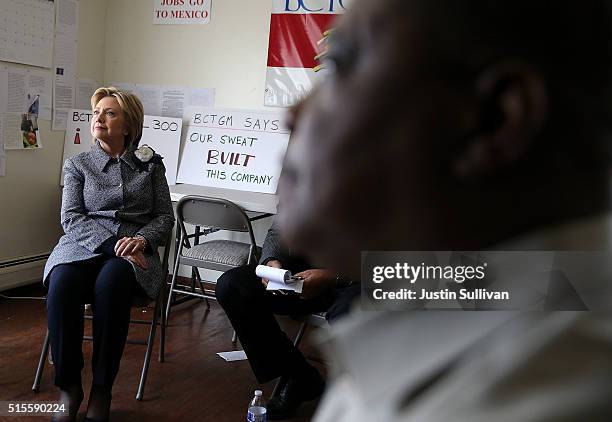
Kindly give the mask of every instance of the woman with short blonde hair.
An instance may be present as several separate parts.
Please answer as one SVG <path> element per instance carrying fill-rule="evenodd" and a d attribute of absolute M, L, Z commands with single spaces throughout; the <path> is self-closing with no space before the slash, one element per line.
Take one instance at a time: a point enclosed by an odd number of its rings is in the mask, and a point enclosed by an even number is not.
<path fill-rule="evenodd" d="M 91 131 L 94 140 L 91 150 L 67 159 L 64 165 L 65 174 L 61 213 L 61 221 L 65 234 L 54 249 L 45 266 L 44 281 L 49 288 L 47 299 L 48 328 L 55 366 L 55 383 L 60 390 L 60 399 L 68 411 L 68 417 L 61 420 L 75 420 L 83 395 L 81 373 L 83 366 L 83 304 L 90 303 L 93 309 L 93 330 L 92 383 L 85 421 L 108 421 L 111 402 L 111 392 L 126 341 L 132 303 L 136 297 L 157 298 L 164 280 L 157 247 L 165 241 L 175 222 L 162 158 L 146 145 L 136 149 L 141 139 L 144 114 L 141 101 L 131 93 L 110 87 L 97 89 L 91 99 L 92 108 Z"/>
<path fill-rule="evenodd" d="M 128 133 L 125 137 L 125 149 L 136 149 L 140 141 L 142 134 L 142 128 L 144 120 L 144 111 L 142 103 L 138 97 L 130 92 L 121 90 L 114 87 L 101 87 L 96 90 L 91 98 L 91 106 L 93 110 L 101 99 L 105 97 L 114 97 L 117 101 L 126 118 L 127 129 Z"/>

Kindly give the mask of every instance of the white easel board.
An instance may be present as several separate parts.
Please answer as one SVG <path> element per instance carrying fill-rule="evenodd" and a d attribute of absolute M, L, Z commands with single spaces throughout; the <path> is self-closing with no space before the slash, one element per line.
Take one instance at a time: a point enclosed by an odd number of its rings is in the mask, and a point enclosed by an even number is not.
<path fill-rule="evenodd" d="M 169 185 L 175 185 L 177 172 L 182 126 L 182 119 L 178 118 L 154 116 L 149 116 L 145 115 L 144 119 L 143 132 L 139 146 L 148 145 L 154 149 L 156 153 L 162 156 L 164 164 L 166 168 L 166 178 Z"/>
<path fill-rule="evenodd" d="M 198 185 L 274 194 L 276 190 L 289 138 L 289 132 L 285 127 L 281 113 L 277 112 L 210 108 L 187 109 L 188 122 L 181 144 L 181 151 L 177 182 Z"/>
<path fill-rule="evenodd" d="M 163 161 L 166 168 L 166 177 L 169 185 L 174 185 L 176 181 L 176 176 L 180 143 L 182 119 L 145 115 L 144 119 L 143 132 L 139 145 L 148 145 L 163 157 Z M 63 186 L 64 175 L 63 170 L 63 164 L 65 160 L 82 152 L 89 151 L 92 145 L 92 136 L 90 130 L 92 111 L 88 109 L 71 109 L 69 112 L 65 137 L 60 184 Z"/>

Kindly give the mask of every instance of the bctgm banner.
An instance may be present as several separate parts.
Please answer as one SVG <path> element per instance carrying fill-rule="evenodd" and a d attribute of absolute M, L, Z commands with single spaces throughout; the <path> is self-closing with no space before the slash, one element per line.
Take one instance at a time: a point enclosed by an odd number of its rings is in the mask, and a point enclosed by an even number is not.
<path fill-rule="evenodd" d="M 273 0 L 273 9 L 271 17 L 264 105 L 286 107 L 292 105 L 307 94 L 317 80 L 317 75 L 313 69 L 319 64 L 315 57 L 323 51 L 320 43 L 324 32 L 332 27 L 337 14 L 343 13 L 350 0 Z"/>
<path fill-rule="evenodd" d="M 169 185 L 175 185 L 182 126 L 182 119 L 176 118 L 144 115 L 144 120 L 142 137 L 139 145 L 148 145 L 163 157 L 163 162 L 166 169 L 166 177 Z M 92 111 L 88 109 L 71 109 L 68 114 L 67 127 L 65 135 L 60 185 L 63 185 L 64 178 L 63 167 L 65 160 L 82 152 L 89 151 L 93 143 L 93 139 L 90 130 Z"/>
<path fill-rule="evenodd" d="M 206 24 L 210 22 L 211 4 L 211 0 L 154 0 L 153 21 L 154 24 Z"/>
<path fill-rule="evenodd" d="M 229 109 L 199 108 L 188 110 L 189 121 L 183 137 L 177 182 L 239 190 L 275 194 L 289 137 L 289 133 L 282 121 L 282 113 Z"/>

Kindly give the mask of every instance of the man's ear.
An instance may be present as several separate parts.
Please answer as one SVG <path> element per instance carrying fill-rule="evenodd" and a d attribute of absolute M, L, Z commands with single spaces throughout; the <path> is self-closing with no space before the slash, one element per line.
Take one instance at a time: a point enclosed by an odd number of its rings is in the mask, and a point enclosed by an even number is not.
<path fill-rule="evenodd" d="M 516 62 L 502 62 L 487 68 L 476 81 L 475 87 L 478 100 L 479 116 L 471 138 L 466 140 L 453 161 L 454 173 L 462 179 L 470 179 L 501 170 L 524 158 L 545 123 L 548 112 L 548 102 L 546 88 L 543 77 L 534 67 Z"/>

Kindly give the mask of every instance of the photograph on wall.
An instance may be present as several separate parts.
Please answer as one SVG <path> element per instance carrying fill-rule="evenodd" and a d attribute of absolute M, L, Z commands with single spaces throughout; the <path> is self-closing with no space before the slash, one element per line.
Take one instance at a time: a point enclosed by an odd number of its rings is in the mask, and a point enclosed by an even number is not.
<path fill-rule="evenodd" d="M 22 144 L 24 149 L 37 148 L 41 147 L 38 134 L 38 120 L 37 115 L 28 113 L 21 114 L 21 136 Z"/>

